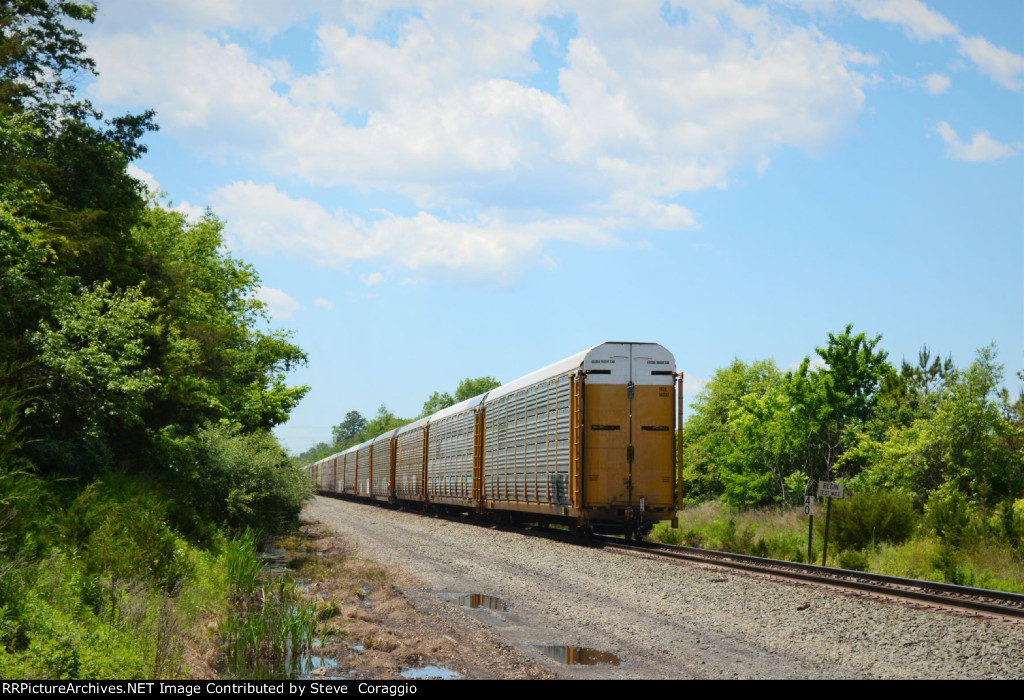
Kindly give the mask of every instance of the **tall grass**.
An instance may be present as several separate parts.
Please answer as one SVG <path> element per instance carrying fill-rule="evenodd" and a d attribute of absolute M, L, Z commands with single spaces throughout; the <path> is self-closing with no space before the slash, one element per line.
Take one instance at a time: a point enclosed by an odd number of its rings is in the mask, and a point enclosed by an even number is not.
<path fill-rule="evenodd" d="M 231 598 L 243 604 L 252 597 L 263 574 L 264 566 L 258 555 L 258 548 L 261 537 L 260 532 L 247 527 L 243 532 L 225 543 L 224 554 L 227 570 Z"/>
<path fill-rule="evenodd" d="M 828 565 L 858 570 L 1024 593 L 1024 543 L 1020 540 L 1024 521 L 1016 513 L 1014 503 L 1002 504 L 991 512 L 977 509 L 966 511 L 957 503 L 955 528 L 951 517 L 937 518 L 938 507 L 927 510 L 924 518 L 914 514 L 907 497 L 891 493 L 875 498 L 852 499 L 833 511 Z M 808 520 L 802 509 L 735 510 L 718 502 L 709 502 L 679 511 L 680 528 L 676 530 L 660 522 L 649 535 L 650 540 L 801 562 L 806 560 Z M 821 563 L 824 516 L 815 518 L 813 559 Z"/>
<path fill-rule="evenodd" d="M 717 502 L 708 502 L 679 512 L 680 528 L 674 529 L 660 522 L 649 535 L 649 539 L 661 542 L 801 562 L 806 559 L 807 534 L 806 521 L 802 522 L 801 511 L 770 508 L 741 511 Z"/>
<path fill-rule="evenodd" d="M 324 606 L 303 600 L 299 588 L 290 574 L 281 574 L 270 580 L 257 551 L 258 533 L 247 528 L 243 533 L 228 542 L 225 547 L 232 608 L 219 626 L 225 657 L 225 667 L 237 674 L 249 674 L 250 670 L 267 663 L 284 662 L 290 666 L 296 665 L 302 654 L 312 647 L 317 636 L 318 622 L 330 615 Z"/>

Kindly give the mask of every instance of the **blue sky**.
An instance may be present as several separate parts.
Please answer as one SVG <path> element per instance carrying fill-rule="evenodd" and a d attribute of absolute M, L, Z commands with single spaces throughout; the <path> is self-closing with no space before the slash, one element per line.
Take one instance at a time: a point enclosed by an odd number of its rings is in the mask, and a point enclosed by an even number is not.
<path fill-rule="evenodd" d="M 293 330 L 310 363 L 292 378 L 313 388 L 277 435 L 294 452 L 324 440 L 349 409 L 371 416 L 382 402 L 399 415 L 414 416 L 431 391 L 452 391 L 462 377 L 492 375 L 505 382 L 604 340 L 658 341 L 674 352 L 691 396 L 724 363 L 772 357 L 785 369 L 849 323 L 881 340 L 894 360 L 913 359 L 923 344 L 965 366 L 978 348 L 995 341 L 1014 390 L 1024 351 L 1024 3 L 897 0 L 660 1 L 518 0 L 514 2 L 106 0 L 84 35 L 101 74 L 82 88 L 108 115 L 154 107 L 161 130 L 147 138 L 150 152 L 134 165 L 136 176 L 164 192 L 164 205 L 197 216 L 208 206 L 225 221 L 229 251 L 258 268 L 273 326 Z"/>

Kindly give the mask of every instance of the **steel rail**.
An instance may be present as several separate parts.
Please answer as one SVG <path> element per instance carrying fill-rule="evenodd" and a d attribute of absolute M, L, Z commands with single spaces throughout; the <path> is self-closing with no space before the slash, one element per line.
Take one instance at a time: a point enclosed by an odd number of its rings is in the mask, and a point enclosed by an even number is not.
<path fill-rule="evenodd" d="M 937 604 L 971 609 L 999 615 L 1024 618 L 1024 595 L 978 588 L 827 567 L 681 546 L 652 543 L 646 544 L 629 544 L 614 537 L 597 535 L 594 541 L 604 547 L 634 551 L 677 559 L 706 563 L 765 574 L 854 589 Z"/>
<path fill-rule="evenodd" d="M 613 536 L 596 534 L 583 538 L 560 530 L 489 524 L 493 527 L 576 545 L 616 549 L 681 560 L 691 561 L 819 584 L 853 589 L 871 593 L 916 600 L 938 605 L 970 609 L 1002 616 L 1024 618 L 1024 594 L 969 587 L 953 584 L 842 569 L 683 546 L 649 542 L 637 544 Z M 481 525 L 480 519 L 467 515 L 437 513 L 435 517 L 472 524 Z M 343 500 L 382 507 L 383 503 L 331 493 L 325 494 Z"/>

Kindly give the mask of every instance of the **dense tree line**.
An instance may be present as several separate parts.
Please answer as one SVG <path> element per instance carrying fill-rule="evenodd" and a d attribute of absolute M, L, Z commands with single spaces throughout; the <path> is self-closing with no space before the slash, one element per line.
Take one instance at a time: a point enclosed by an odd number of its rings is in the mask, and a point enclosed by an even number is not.
<path fill-rule="evenodd" d="M 842 333 L 829 334 L 826 346 L 816 348 L 817 362 L 807 357 L 796 370 L 784 372 L 770 360 L 747 363 L 737 360 L 717 371 L 695 400 L 685 428 L 684 486 L 692 502 L 720 498 L 734 507 L 799 503 L 816 480 L 841 480 L 858 493 L 905 489 L 920 504 L 930 500 L 963 500 L 989 507 L 1024 496 L 1024 393 L 1013 398 L 1003 386 L 1004 373 L 994 346 L 982 348 L 968 368 L 957 368 L 950 358 L 933 357 L 928 347 L 921 350 L 916 364 L 904 360 L 898 368 L 890 363 L 878 336 L 871 339 L 847 326 Z"/>
<path fill-rule="evenodd" d="M 89 478 L 109 469 L 150 474 L 189 490 L 195 482 L 195 453 L 215 435 L 226 441 L 265 431 L 285 420 L 307 388 L 286 386 L 285 374 L 306 357 L 283 333 L 258 330 L 265 317 L 263 305 L 253 296 L 259 280 L 254 268 L 222 252 L 223 224 L 210 212 L 197 223 L 166 209 L 127 172 L 127 165 L 146 151 L 141 138 L 155 127 L 152 112 L 108 119 L 73 92 L 74 78 L 95 68 L 70 20 L 91 21 L 96 9 L 87 3 L 27 1 L 2 3 L 0 55 L 0 392 L 7 422 L 16 423 L 23 447 L 17 452 L 40 473 Z"/>
<path fill-rule="evenodd" d="M 156 128 L 153 111 L 108 118 L 74 93 L 77 79 L 95 70 L 74 24 L 92 21 L 97 8 L 92 3 L 51 0 L 0 0 L 0 676 L 7 678 L 137 677 L 176 672 L 162 663 L 178 658 L 166 620 L 186 615 L 178 594 L 183 586 L 206 587 L 215 600 L 217 545 L 226 533 L 250 525 L 273 531 L 295 521 L 311 487 L 271 435 L 307 390 L 286 385 L 287 371 L 307 358 L 285 333 L 265 330 L 265 309 L 253 295 L 260 281 L 253 267 L 223 252 L 223 223 L 210 212 L 196 223 L 168 209 L 128 172 L 128 165 L 145 152 L 144 135 Z M 128 598 L 141 612 L 130 619 L 119 616 Z"/>
<path fill-rule="evenodd" d="M 374 417 L 368 421 L 359 411 L 348 411 L 341 422 L 332 428 L 332 439 L 330 443 L 323 442 L 297 455 L 293 460 L 297 464 L 304 465 L 366 441 L 416 420 L 498 387 L 500 383 L 492 376 L 465 378 L 457 386 L 454 394 L 446 392 L 433 392 L 424 403 L 420 415 L 414 418 L 399 418 L 382 403 Z"/>

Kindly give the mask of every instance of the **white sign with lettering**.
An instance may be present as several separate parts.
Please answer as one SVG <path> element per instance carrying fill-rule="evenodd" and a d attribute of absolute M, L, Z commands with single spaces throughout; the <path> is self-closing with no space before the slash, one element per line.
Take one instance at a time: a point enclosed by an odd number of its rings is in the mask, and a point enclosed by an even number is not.
<path fill-rule="evenodd" d="M 844 496 L 844 489 L 842 484 L 838 482 L 818 482 L 818 498 L 824 498 L 828 497 L 842 499 Z"/>

